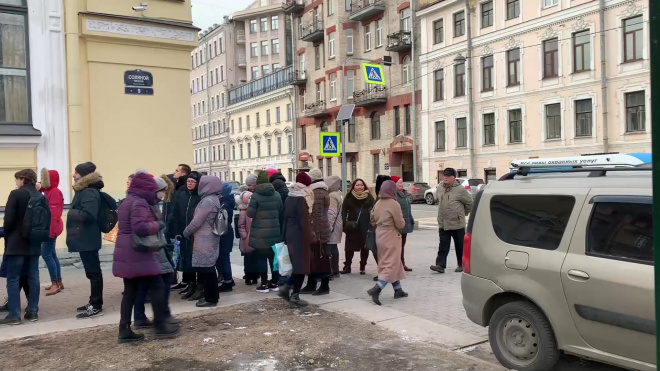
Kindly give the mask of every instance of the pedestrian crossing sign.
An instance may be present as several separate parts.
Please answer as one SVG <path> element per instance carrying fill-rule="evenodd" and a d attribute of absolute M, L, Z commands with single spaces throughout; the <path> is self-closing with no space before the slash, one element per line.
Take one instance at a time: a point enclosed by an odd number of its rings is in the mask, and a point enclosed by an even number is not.
<path fill-rule="evenodd" d="M 381 64 L 376 64 L 362 63 L 365 79 L 365 81 L 369 84 L 385 85 L 383 70 Z"/>
<path fill-rule="evenodd" d="M 320 134 L 320 142 L 321 156 L 330 157 L 337 157 L 341 155 L 340 148 L 340 133 L 322 132 Z"/>

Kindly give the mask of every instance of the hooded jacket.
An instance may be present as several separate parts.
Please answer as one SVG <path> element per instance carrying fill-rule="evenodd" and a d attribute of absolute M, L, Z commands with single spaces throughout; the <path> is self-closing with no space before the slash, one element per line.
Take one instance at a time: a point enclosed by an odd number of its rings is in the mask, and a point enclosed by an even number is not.
<path fill-rule="evenodd" d="M 78 252 L 97 251 L 101 249 L 102 242 L 101 235 L 101 231 L 97 221 L 100 209 L 100 204 L 101 200 L 100 191 L 104 186 L 102 177 L 98 172 L 94 172 L 79 179 L 73 186 L 75 194 L 71 204 L 71 209 L 68 211 L 66 224 L 67 234 L 66 241 L 69 252 Z"/>
<path fill-rule="evenodd" d="M 462 186 L 460 181 L 457 180 L 451 187 L 446 187 L 441 182 L 437 187 L 436 193 L 439 201 L 438 214 L 437 218 L 438 224 L 440 230 L 458 230 L 466 227 L 466 217 L 471 211 L 473 201 L 470 193 Z"/>
<path fill-rule="evenodd" d="M 228 217 L 228 230 L 220 239 L 220 250 L 224 252 L 231 252 L 233 245 L 233 241 L 235 237 L 233 226 L 232 227 L 234 209 L 236 205 L 234 195 L 232 195 L 232 186 L 226 182 L 222 184 L 222 188 L 220 201 L 222 209 L 226 210 Z"/>
<path fill-rule="evenodd" d="M 311 226 L 311 219 L 305 195 L 307 186 L 301 183 L 295 183 L 292 191 L 287 198 L 284 207 L 284 241 L 287 246 L 292 266 L 292 274 L 307 274 L 312 273 L 312 252 L 310 248 L 313 238 L 313 234 Z"/>
<path fill-rule="evenodd" d="M 247 212 L 247 216 L 252 218 L 252 222 L 249 241 L 249 246 L 262 254 L 268 254 L 272 253 L 272 246 L 282 241 L 281 228 L 283 213 L 283 208 L 281 196 L 275 190 L 272 184 L 267 183 L 257 185 L 254 189 Z"/>
<path fill-rule="evenodd" d="M 408 193 L 405 189 L 401 191 L 396 190 L 396 199 L 400 206 L 404 219 L 406 223 L 405 227 L 399 232 L 402 234 L 406 234 L 414 232 L 414 225 L 412 215 L 410 198 Z"/>
<path fill-rule="evenodd" d="M 250 198 L 253 192 L 245 191 L 239 197 L 241 200 L 238 207 L 239 212 L 238 227 L 240 241 L 239 242 L 239 247 L 240 251 L 244 254 L 248 254 L 254 252 L 249 246 L 249 241 L 250 233 L 252 222 L 252 218 L 247 216 L 247 210 L 250 202 L 243 202 L 242 199 L 245 196 Z"/>
<path fill-rule="evenodd" d="M 194 235 L 193 241 L 192 258 L 192 267 L 197 267 L 204 268 L 215 267 L 219 254 L 219 250 L 220 236 L 213 234 L 213 226 L 216 218 L 221 207 L 220 197 L 222 190 L 222 183 L 218 177 L 212 176 L 202 176 L 199 182 L 199 194 L 201 200 L 195 209 L 193 219 L 183 232 L 184 238 L 189 238 Z"/>
<path fill-rule="evenodd" d="M 156 235 L 160 229 L 159 219 L 153 207 L 159 202 L 156 196 L 157 187 L 156 183 L 152 177 L 145 173 L 136 173 L 131 183 L 127 197 L 119 207 L 118 216 L 118 233 L 113 256 L 113 276 L 129 279 L 140 277 L 156 276 L 162 274 L 162 268 L 157 257 L 157 253 L 136 251 L 132 246 L 132 235 L 143 236 L 149 236 Z"/>
<path fill-rule="evenodd" d="M 322 179 L 311 184 L 309 188 L 314 193 L 314 202 L 311 217 L 312 225 L 312 229 L 314 233 L 314 238 L 313 242 L 324 244 L 327 244 L 329 240 L 330 230 L 330 224 L 328 216 L 328 211 L 330 204 L 330 200 L 327 186 Z"/>
<path fill-rule="evenodd" d="M 50 235 L 51 239 L 55 238 L 62 234 L 64 227 L 62 216 L 64 204 L 63 196 L 62 192 L 58 188 L 60 180 L 58 171 L 53 170 L 49 170 L 44 167 L 41 171 L 41 187 L 40 191 L 43 192 L 48 202 L 51 214 Z"/>
<path fill-rule="evenodd" d="M 26 184 L 20 188 L 11 191 L 6 204 L 3 225 L 5 236 L 5 249 L 4 254 L 8 256 L 39 256 L 41 252 L 41 244 L 37 243 L 33 243 L 28 239 L 24 238 L 22 234 L 22 228 L 29 201 L 32 194 L 38 194 L 34 184 Z"/>
<path fill-rule="evenodd" d="M 330 202 L 328 210 L 328 220 L 330 228 L 330 233 L 328 243 L 331 244 L 340 244 L 342 239 L 343 227 L 342 213 L 341 211 L 342 207 L 341 182 L 341 178 L 337 176 L 331 176 L 326 178 L 325 177 L 325 182 L 328 187 L 329 198 Z"/>
<path fill-rule="evenodd" d="M 281 197 L 283 205 L 288 196 L 289 190 L 286 184 L 286 179 L 281 172 L 277 172 L 271 176 L 269 180 L 275 189 L 275 191 L 279 193 Z"/>

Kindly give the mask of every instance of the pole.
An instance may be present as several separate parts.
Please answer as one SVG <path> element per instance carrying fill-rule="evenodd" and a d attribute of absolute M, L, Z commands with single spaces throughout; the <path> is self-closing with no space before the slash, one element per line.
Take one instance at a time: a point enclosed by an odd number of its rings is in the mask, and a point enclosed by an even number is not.
<path fill-rule="evenodd" d="M 599 0 L 599 17 L 600 39 L 600 54 L 601 66 L 600 70 L 601 74 L 602 119 L 603 125 L 603 152 L 605 153 L 609 152 L 608 118 L 608 92 L 606 80 L 607 76 L 606 63 L 605 30 L 605 0 Z"/>
<path fill-rule="evenodd" d="M 210 102 L 210 91 L 209 76 L 210 72 L 209 67 L 209 56 L 208 43 L 204 42 L 205 46 L 204 51 L 205 49 L 206 79 L 206 93 L 207 124 L 208 143 L 207 144 L 208 159 L 209 175 L 212 175 L 212 165 L 211 142 L 211 107 L 209 106 Z"/>
<path fill-rule="evenodd" d="M 472 9 L 470 5 L 470 0 L 466 0 L 467 14 L 467 19 L 466 23 L 467 31 L 467 56 L 466 60 L 467 66 L 467 76 L 468 98 L 468 119 L 467 125 L 469 154 L 470 162 L 470 178 L 476 178 L 475 169 L 474 146 L 474 127 L 473 123 L 474 119 L 474 105 L 473 98 L 472 75 L 472 47 L 471 24 Z"/>
<path fill-rule="evenodd" d="M 341 168 L 342 188 L 342 195 L 345 197 L 347 193 L 347 187 L 346 183 L 347 177 L 346 149 L 346 130 L 345 128 L 346 124 L 346 120 L 342 120 L 340 128 L 340 140 L 341 152 L 342 164 Z M 342 88 L 341 101 L 340 107 L 344 105 L 345 97 L 345 66 L 347 62 L 351 58 L 346 58 L 342 63 L 341 77 L 342 81 Z"/>
<path fill-rule="evenodd" d="M 292 171 L 294 179 L 288 179 L 294 183 L 298 168 L 298 150 L 297 119 L 297 100 L 299 96 L 299 87 L 295 86 L 292 90 L 293 97 L 289 97 L 292 103 L 292 128 L 293 154 L 292 163 L 293 169 Z M 296 58 L 297 54 L 295 48 L 295 31 L 293 14 L 290 14 L 291 40 L 292 56 L 292 65 L 291 69 L 292 73 L 292 78 L 296 79 Z M 304 73 L 304 71 L 299 71 L 299 73 Z"/>
<path fill-rule="evenodd" d="M 415 2 L 411 2 L 411 28 L 410 35 L 412 46 L 411 57 L 412 55 L 412 69 L 413 73 L 412 86 L 412 124 L 413 158 L 413 182 L 418 182 L 417 148 L 417 136 L 416 105 L 416 93 L 417 79 L 415 75 L 416 69 L 416 60 L 417 60 L 415 36 L 414 32 L 415 28 L 415 11 L 414 6 Z"/>

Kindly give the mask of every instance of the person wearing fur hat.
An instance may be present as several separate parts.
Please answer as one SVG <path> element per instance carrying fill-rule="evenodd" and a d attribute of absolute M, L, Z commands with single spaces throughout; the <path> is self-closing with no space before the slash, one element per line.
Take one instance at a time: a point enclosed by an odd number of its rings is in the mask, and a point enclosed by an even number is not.
<path fill-rule="evenodd" d="M 331 266 L 330 251 L 328 244 L 330 233 L 330 224 L 328 216 L 328 210 L 330 206 L 330 199 L 327 186 L 323 179 L 322 172 L 318 168 L 310 171 L 308 174 L 312 182 L 309 188 L 314 194 L 314 198 L 311 219 L 312 229 L 314 236 L 311 246 L 312 254 L 312 273 L 308 277 L 307 285 L 301 290 L 301 294 L 325 295 L 329 293 L 329 283 L 332 270 Z M 317 290 L 317 282 L 321 279 L 321 285 Z"/>
<path fill-rule="evenodd" d="M 45 288 L 47 296 L 55 295 L 64 289 L 61 273 L 61 266 L 56 251 L 56 240 L 58 236 L 62 234 L 64 227 L 62 217 L 64 202 L 63 195 L 59 188 L 59 173 L 55 170 L 49 170 L 44 167 L 41 171 L 41 182 L 37 184 L 37 190 L 43 193 L 47 200 L 50 208 L 51 216 L 50 233 L 49 240 L 42 243 L 42 256 L 48 270 L 51 281 L 51 285 Z"/>
<path fill-rule="evenodd" d="M 274 256 L 272 246 L 282 241 L 281 233 L 282 213 L 283 207 L 281 197 L 275 190 L 273 186 L 268 180 L 267 172 L 261 171 L 257 178 L 257 184 L 252 195 L 250 203 L 247 212 L 247 216 L 253 219 L 250 232 L 249 246 L 257 252 L 258 273 L 261 278 L 261 284 L 257 289 L 258 292 L 266 293 L 270 291 L 278 291 L 279 272 L 271 269 L 272 275 L 272 280 L 268 282 L 268 260 L 273 260 Z"/>
<path fill-rule="evenodd" d="M 79 253 L 86 275 L 90 282 L 91 292 L 88 304 L 77 308 L 78 313 L 77 318 L 84 319 L 103 315 L 103 277 L 100 264 L 99 253 L 102 244 L 101 231 L 97 220 L 101 204 L 100 192 L 104 187 L 103 178 L 96 170 L 96 165 L 90 161 L 76 166 L 73 176 L 74 183 L 73 188 L 75 193 L 71 204 L 71 208 L 68 212 L 66 224 L 67 236 L 66 241 L 69 253 Z"/>
<path fill-rule="evenodd" d="M 257 284 L 259 276 L 257 272 L 256 252 L 249 245 L 250 233 L 252 222 L 252 218 L 248 217 L 247 214 L 248 207 L 253 193 L 245 189 L 239 196 L 240 201 L 238 205 L 239 215 L 238 223 L 239 239 L 239 248 L 244 261 L 245 285 L 252 285 Z"/>

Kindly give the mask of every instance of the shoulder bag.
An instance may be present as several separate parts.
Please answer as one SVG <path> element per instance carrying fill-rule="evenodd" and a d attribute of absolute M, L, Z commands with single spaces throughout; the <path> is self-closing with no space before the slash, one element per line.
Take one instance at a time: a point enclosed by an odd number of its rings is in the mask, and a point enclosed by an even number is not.
<path fill-rule="evenodd" d="M 132 246 L 134 250 L 141 252 L 147 252 L 154 253 L 167 246 L 167 241 L 163 230 L 160 228 L 156 235 L 143 236 L 139 236 L 132 232 Z M 129 224 L 131 219 L 131 212 L 129 214 Z M 156 215 L 152 209 L 152 213 L 156 216 Z M 131 211 L 132 213 L 132 205 L 131 206 Z M 157 221 L 159 219 L 156 217 Z"/>
<path fill-rule="evenodd" d="M 344 224 L 344 232 L 354 232 L 359 230 L 359 221 L 361 214 L 363 206 L 364 205 L 362 205 L 355 221 L 352 221 L 348 220 L 349 216 L 347 212 L 347 219 L 345 226 Z"/>

